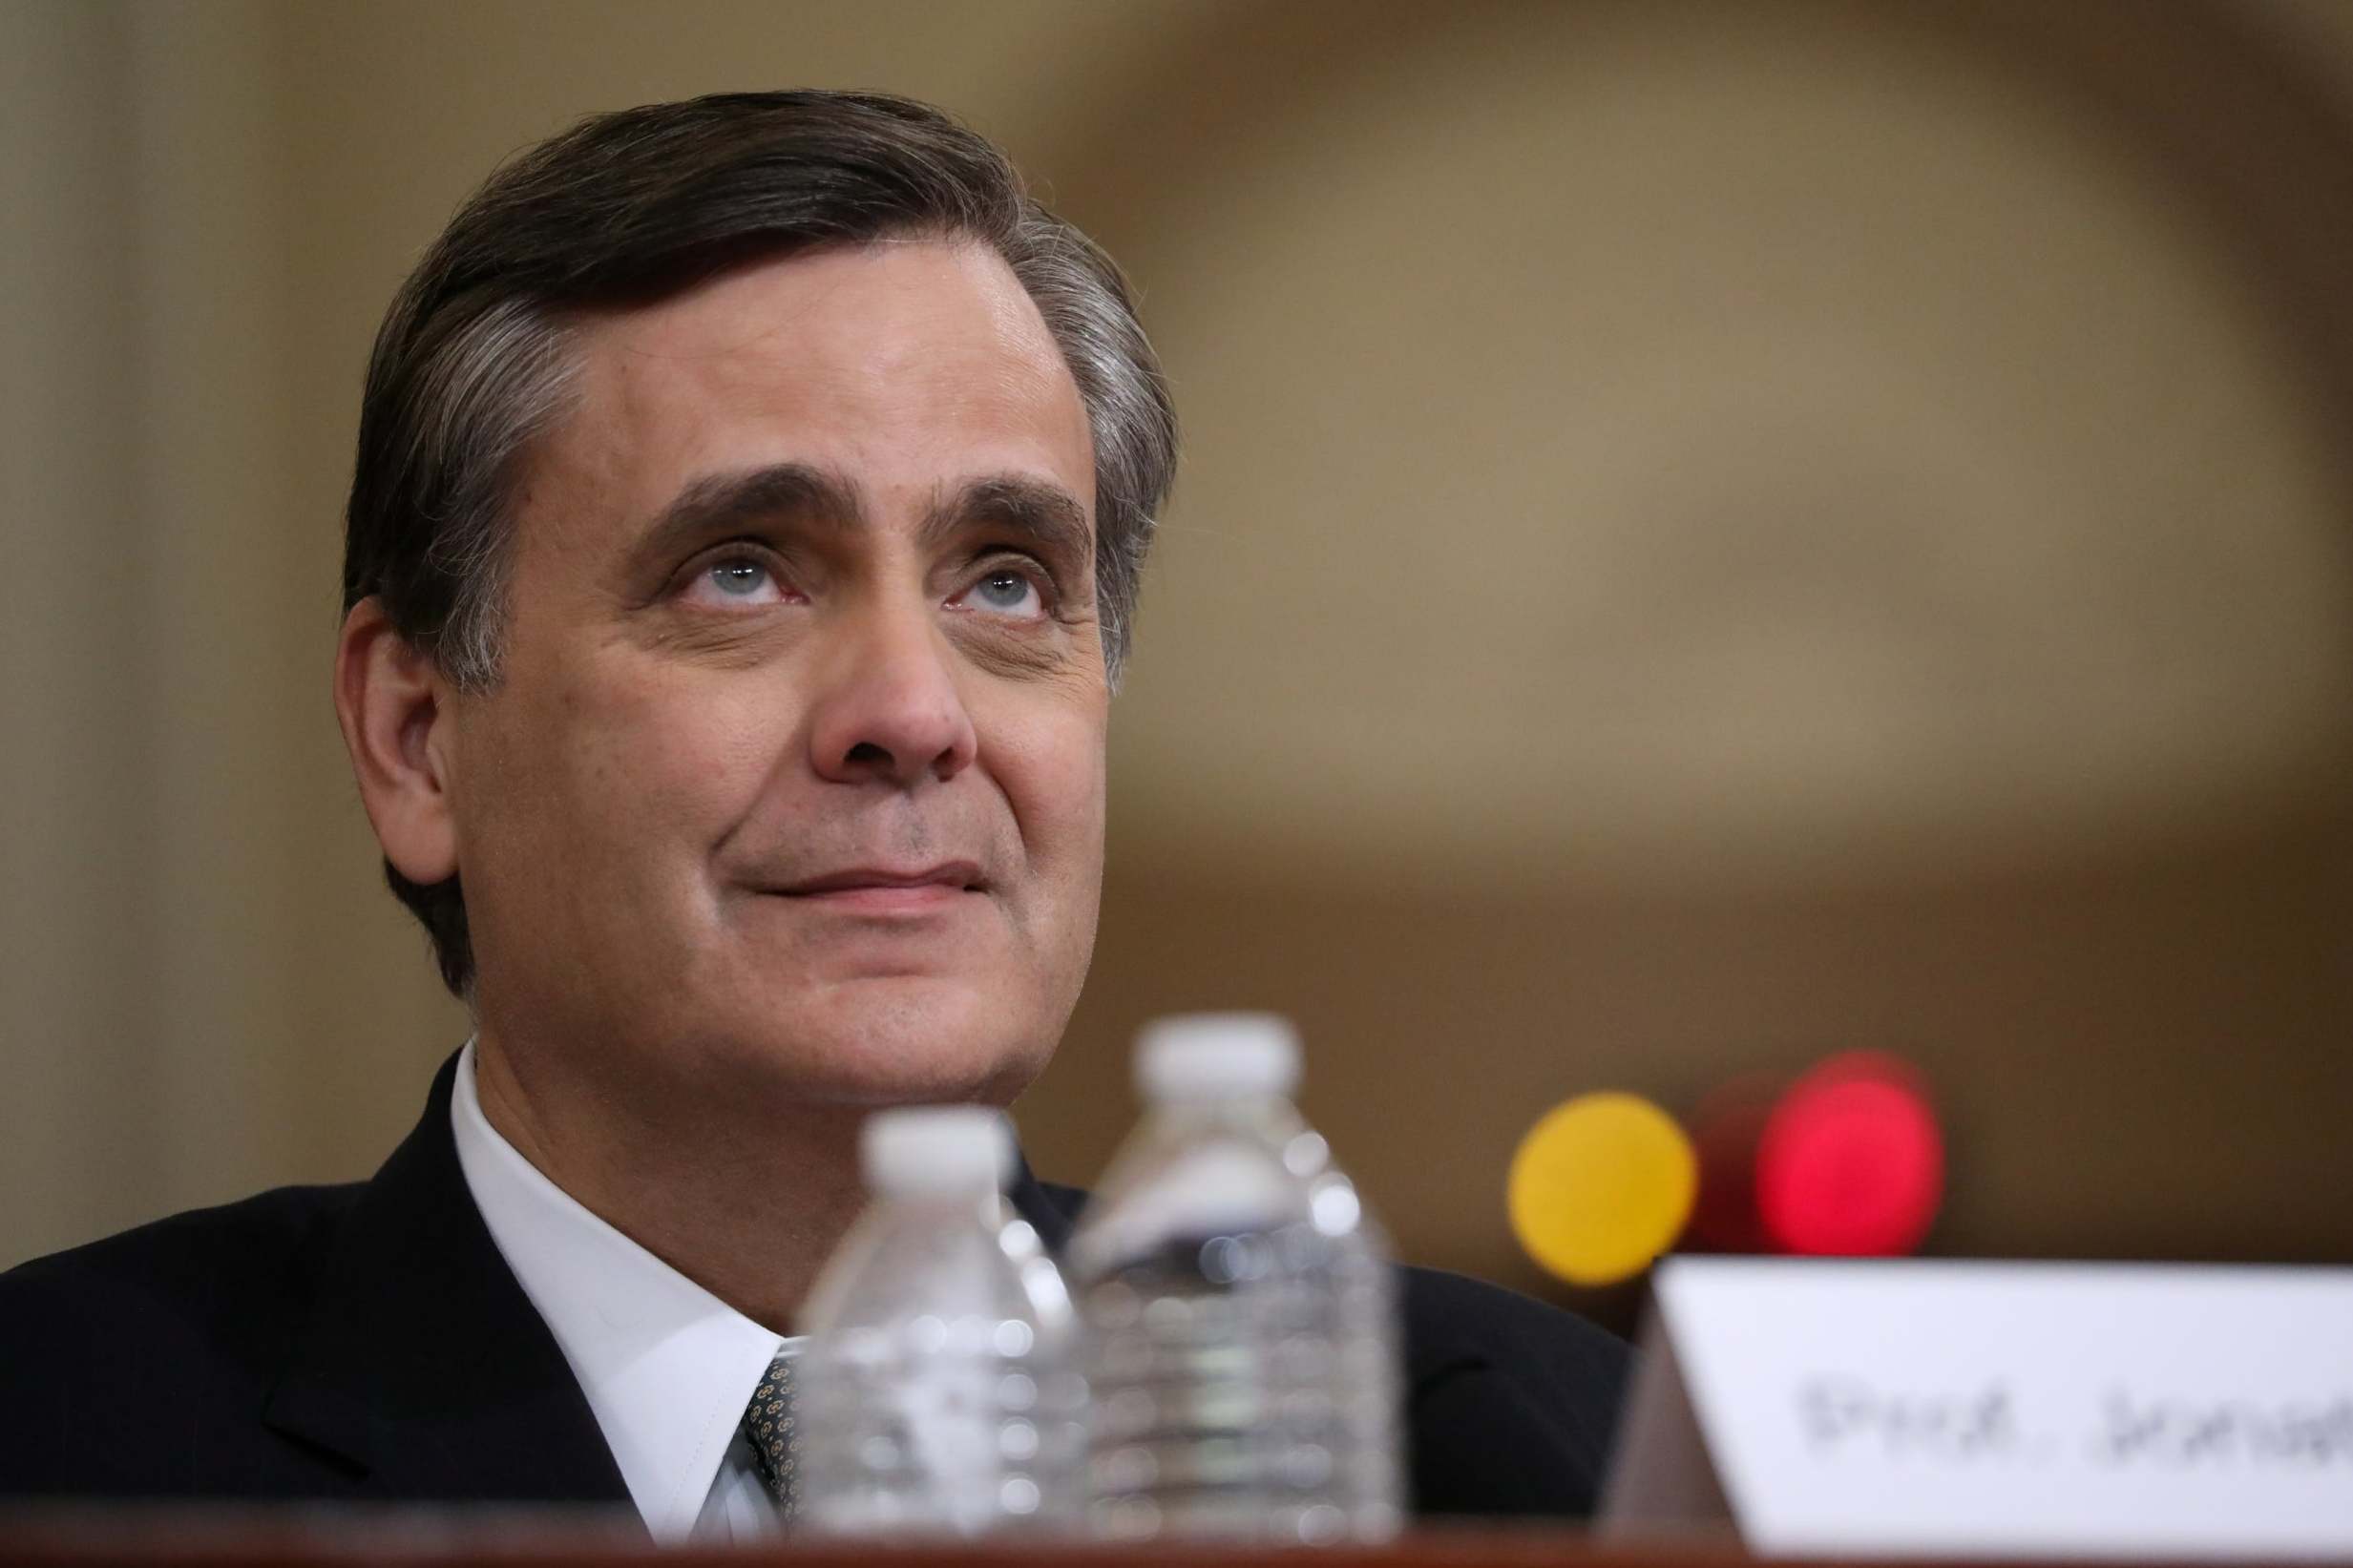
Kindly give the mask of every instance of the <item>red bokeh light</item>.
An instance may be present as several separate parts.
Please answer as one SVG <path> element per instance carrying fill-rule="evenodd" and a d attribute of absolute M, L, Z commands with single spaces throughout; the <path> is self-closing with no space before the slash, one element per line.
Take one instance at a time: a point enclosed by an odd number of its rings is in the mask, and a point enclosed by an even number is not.
<path fill-rule="evenodd" d="M 1925 1236 L 1941 1202 L 1943 1180 L 1943 1141 L 1922 1079 L 1907 1064 L 1874 1053 L 1853 1053 L 1827 1060 L 1796 1082 L 1769 1116 L 1755 1145 L 1756 1217 L 1775 1246 L 1789 1253 L 1882 1257 L 1912 1252 Z"/>

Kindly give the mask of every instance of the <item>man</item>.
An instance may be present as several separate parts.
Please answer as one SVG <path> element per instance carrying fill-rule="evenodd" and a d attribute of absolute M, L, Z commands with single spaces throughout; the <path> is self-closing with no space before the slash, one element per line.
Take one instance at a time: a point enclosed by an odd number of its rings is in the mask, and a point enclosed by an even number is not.
<path fill-rule="evenodd" d="M 456 218 L 392 305 L 368 372 L 349 514 L 335 707 L 393 889 L 422 918 L 476 1033 L 436 1079 L 421 1124 L 370 1183 L 271 1193 L 28 1265 L 0 1280 L 0 1494 L 628 1502 L 657 1537 L 758 1536 L 788 1483 L 743 1412 L 789 1340 L 806 1289 L 859 1206 L 855 1134 L 872 1107 L 921 1100 L 1011 1101 L 1047 1061 L 1074 1005 L 1093 944 L 1103 847 L 1105 726 L 1153 519 L 1174 468 L 1174 416 L 1118 272 L 1084 238 L 1028 200 L 1000 153 L 926 107 L 879 96 L 792 92 L 709 98 L 597 117 L 503 169 Z M 1422 1512 L 1577 1514 L 1589 1505 L 1624 1367 L 1615 1342 L 1544 1307 L 1468 1282 L 1413 1271 L 1406 1280 L 1415 1484 Z M 1014 1199 L 1052 1244 L 1066 1235 L 1077 1197 L 1022 1176 Z"/>

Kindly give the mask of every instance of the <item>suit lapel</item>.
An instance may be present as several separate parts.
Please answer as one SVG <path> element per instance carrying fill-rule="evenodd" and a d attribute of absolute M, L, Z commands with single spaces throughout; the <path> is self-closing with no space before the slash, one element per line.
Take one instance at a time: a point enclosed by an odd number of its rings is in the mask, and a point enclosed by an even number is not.
<path fill-rule="evenodd" d="M 388 1500 L 630 1504 L 625 1484 L 559 1347 L 498 1252 L 465 1185 L 451 1126 L 451 1098 L 457 1057 L 452 1056 L 436 1075 L 423 1118 L 323 1242 L 305 1328 L 264 1410 L 270 1427 L 330 1456 L 356 1477 L 360 1496 Z M 1022 1161 L 1009 1191 L 1013 1205 L 1056 1251 L 1067 1241 L 1074 1194 L 1042 1186 Z"/>
<path fill-rule="evenodd" d="M 436 1076 L 423 1119 L 368 1186 L 327 1243 L 308 1325 L 269 1401 L 264 1417 L 276 1430 L 330 1453 L 360 1473 L 362 1495 L 384 1498 L 628 1504 L 628 1493 L 590 1408 L 555 1340 L 499 1254 L 465 1185 L 450 1123 L 454 1056 Z"/>

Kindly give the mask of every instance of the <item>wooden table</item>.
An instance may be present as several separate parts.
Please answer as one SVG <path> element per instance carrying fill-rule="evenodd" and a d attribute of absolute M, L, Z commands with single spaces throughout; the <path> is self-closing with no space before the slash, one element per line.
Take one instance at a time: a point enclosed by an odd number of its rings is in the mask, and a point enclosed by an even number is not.
<path fill-rule="evenodd" d="M 163 1568 L 532 1568 L 557 1562 L 581 1568 L 641 1568 L 652 1558 L 668 1568 L 771 1563 L 780 1568 L 1245 1568 L 1276 1558 L 1297 1568 L 1716 1568 L 1746 1560 L 1732 1542 L 1633 1546 L 1600 1541 L 1581 1530 L 1487 1528 L 1424 1529 L 1385 1546 L 1260 1548 L 1167 1543 L 1129 1549 L 1083 1543 L 935 1545 L 809 1540 L 751 1548 L 654 1547 L 629 1515 L 611 1517 L 536 1512 L 235 1507 L 212 1510 L 109 1505 L 0 1509 L 0 1563 L 24 1568 L 94 1568 L 113 1564 Z"/>
<path fill-rule="evenodd" d="M 0 1508 L 0 1565 L 27 1568 L 542 1568 L 557 1563 L 586 1568 L 643 1568 L 650 1560 L 682 1568 L 771 1564 L 778 1568 L 1245 1568 L 1279 1558 L 1288 1568 L 1733 1568 L 1751 1560 L 1731 1540 L 1626 1543 L 1569 1529 L 1429 1528 L 1384 1547 L 1258 1548 L 1175 1544 L 1123 1549 L 1084 1543 L 926 1545 L 809 1540 L 751 1548 L 654 1547 L 632 1516 L 530 1512 L 304 1508 L 192 1510 L 110 1507 Z M 2063 1568 L 2012 1561 L 2002 1568 Z"/>

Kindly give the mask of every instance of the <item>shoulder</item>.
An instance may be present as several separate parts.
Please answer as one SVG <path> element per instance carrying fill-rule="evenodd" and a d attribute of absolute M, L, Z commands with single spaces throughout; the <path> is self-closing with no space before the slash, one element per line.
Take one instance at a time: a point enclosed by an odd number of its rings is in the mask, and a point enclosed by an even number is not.
<path fill-rule="evenodd" d="M 1623 1341 L 1580 1318 L 1518 1293 L 1457 1274 L 1412 1267 L 1400 1269 L 1410 1435 L 1417 1511 L 1425 1515 L 1586 1516 L 1597 1498 L 1630 1367 L 1630 1351 Z"/>
<path fill-rule="evenodd" d="M 321 1223 L 347 1208 L 359 1186 L 278 1188 L 234 1203 L 178 1214 L 87 1244 L 29 1261 L 0 1274 L 0 1322 L 15 1322 L 20 1311 L 37 1310 L 42 1303 L 73 1303 L 117 1316 L 167 1318 L 203 1309 L 204 1303 L 239 1293 L 255 1269 L 294 1255 Z"/>
<path fill-rule="evenodd" d="M 123 1461 L 101 1452 L 116 1413 L 165 1409 L 175 1423 L 192 1423 L 201 1408 L 242 1403 L 255 1411 L 309 1294 L 326 1233 L 360 1189 L 356 1187 L 280 1188 L 233 1204 L 181 1214 L 84 1245 L 27 1262 L 0 1275 L 0 1405 L 14 1416 L 0 1436 L 0 1493 L 44 1491 L 46 1475 L 87 1481 Z M 74 1452 L 82 1437 L 95 1452 Z"/>
<path fill-rule="evenodd" d="M 1537 1385 L 1614 1395 L 1627 1375 L 1630 1351 L 1625 1341 L 1574 1314 L 1509 1289 L 1462 1275 L 1435 1269 L 1409 1266 L 1399 1269 L 1410 1374 L 1418 1380 L 1472 1364 L 1500 1369 Z"/>

